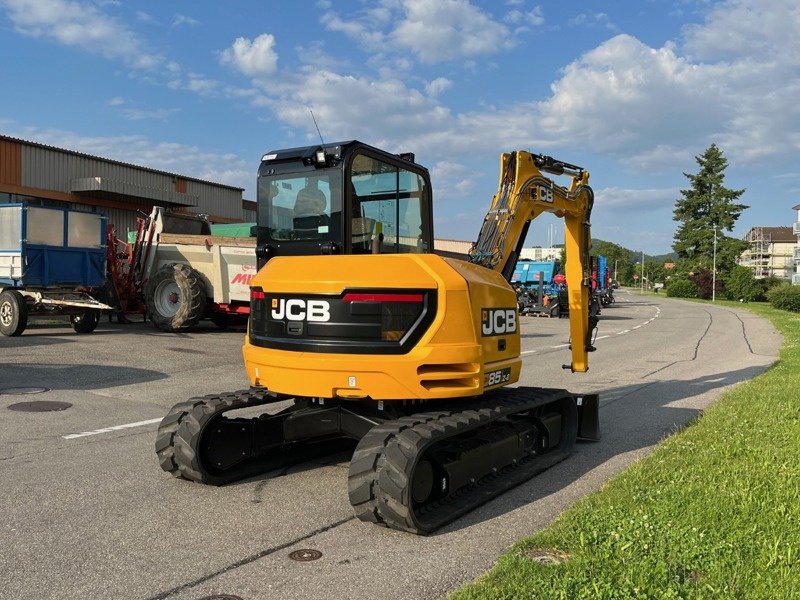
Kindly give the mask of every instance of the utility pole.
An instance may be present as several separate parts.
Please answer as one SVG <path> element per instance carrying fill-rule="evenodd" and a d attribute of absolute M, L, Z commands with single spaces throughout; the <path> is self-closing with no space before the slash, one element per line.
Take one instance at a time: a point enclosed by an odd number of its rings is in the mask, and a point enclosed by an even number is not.
<path fill-rule="evenodd" d="M 644 288 L 644 252 L 642 249 L 642 259 L 641 263 L 642 267 L 641 268 L 641 291 L 643 294 Z"/>
<path fill-rule="evenodd" d="M 712 302 L 715 302 L 716 276 L 716 259 L 717 239 L 717 235 L 716 224 L 714 227 L 713 253 L 712 266 Z"/>
<path fill-rule="evenodd" d="M 616 281 L 618 281 L 617 275 L 617 271 L 618 259 L 615 260 L 614 279 Z"/>

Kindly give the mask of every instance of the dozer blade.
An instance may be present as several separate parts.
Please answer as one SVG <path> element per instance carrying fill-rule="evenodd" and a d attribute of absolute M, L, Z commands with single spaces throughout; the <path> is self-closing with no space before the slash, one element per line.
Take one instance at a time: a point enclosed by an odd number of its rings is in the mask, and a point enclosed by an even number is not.
<path fill-rule="evenodd" d="M 578 441 L 587 442 L 596 442 L 600 440 L 599 416 L 599 398 L 598 394 L 575 395 L 577 408 L 578 422 L 578 430 L 577 437 Z"/>

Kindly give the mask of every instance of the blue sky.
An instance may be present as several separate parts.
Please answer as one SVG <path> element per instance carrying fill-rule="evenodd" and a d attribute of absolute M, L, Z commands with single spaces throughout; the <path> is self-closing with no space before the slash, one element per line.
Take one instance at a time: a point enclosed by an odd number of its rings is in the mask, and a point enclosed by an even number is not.
<path fill-rule="evenodd" d="M 496 186 L 499 153 L 519 148 L 545 153 L 589 169 L 596 196 L 593 236 L 652 254 L 670 252 L 676 224 L 671 215 L 680 190 L 689 184 L 683 173 L 697 172 L 695 158 L 713 142 L 721 147 L 729 161 L 726 185 L 747 190 L 741 200 L 748 206 L 732 235 L 741 236 L 752 226 L 791 225 L 800 199 L 800 172 L 796 166 L 800 138 L 800 1 L 796 0 L 645 0 L 536 2 L 529 0 L 226 1 L 0 0 L 0 75 L 5 87 L 0 99 L 0 133 L 245 188 L 245 198 L 254 200 L 257 162 L 266 150 L 317 142 L 318 137 L 308 110 L 313 110 L 326 141 L 357 139 L 395 151 L 411 151 L 432 171 L 437 237 L 474 240 Z M 532 227 L 526 245 L 546 245 L 551 217 L 542 217 Z"/>

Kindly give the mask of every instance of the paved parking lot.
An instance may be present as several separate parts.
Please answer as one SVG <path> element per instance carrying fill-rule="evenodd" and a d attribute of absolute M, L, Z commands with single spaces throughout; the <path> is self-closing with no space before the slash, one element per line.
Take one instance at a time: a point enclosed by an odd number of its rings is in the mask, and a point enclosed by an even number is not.
<path fill-rule="evenodd" d="M 247 388 L 241 357 L 242 332 L 221 331 L 209 323 L 189 334 L 163 334 L 144 323 L 122 324 L 102 322 L 93 335 L 77 336 L 68 324 L 32 324 L 21 338 L 0 338 L 0 475 L 4 484 L 0 503 L 0 597 L 58 599 L 70 597 L 197 599 L 214 594 L 235 594 L 243 598 L 437 598 L 483 572 L 516 539 L 546 525 L 571 503 L 600 485 L 714 400 L 728 386 L 756 375 L 775 359 L 781 339 L 770 325 L 746 312 L 665 300 L 640 299 L 622 291 L 617 305 L 604 310 L 589 373 L 580 376 L 560 369 L 568 361 L 566 320 L 523 318 L 524 384 L 601 392 L 602 442 L 581 446 L 569 460 L 425 538 L 364 524 L 353 518 L 346 491 L 348 455 L 343 453 L 217 489 L 174 479 L 158 468 L 153 446 L 157 423 L 174 403 L 196 395 Z M 56 412 L 19 412 L 8 409 L 12 404 L 37 400 L 71 403 L 71 408 Z M 322 557 L 310 562 L 292 561 L 288 553 L 300 549 L 318 549 Z M 39 394 L 7 393 L 21 387 L 49 389 Z"/>

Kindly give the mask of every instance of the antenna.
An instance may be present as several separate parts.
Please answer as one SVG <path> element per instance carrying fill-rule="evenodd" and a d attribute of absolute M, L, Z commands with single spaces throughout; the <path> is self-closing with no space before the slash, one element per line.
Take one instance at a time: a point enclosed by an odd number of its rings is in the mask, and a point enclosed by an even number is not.
<path fill-rule="evenodd" d="M 312 117 L 314 124 L 319 136 L 322 143 L 323 148 L 325 147 L 325 143 L 316 120 L 314 116 L 313 112 L 310 108 L 309 111 Z"/>

